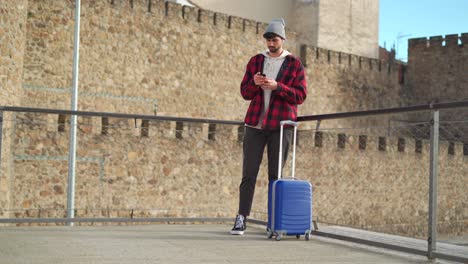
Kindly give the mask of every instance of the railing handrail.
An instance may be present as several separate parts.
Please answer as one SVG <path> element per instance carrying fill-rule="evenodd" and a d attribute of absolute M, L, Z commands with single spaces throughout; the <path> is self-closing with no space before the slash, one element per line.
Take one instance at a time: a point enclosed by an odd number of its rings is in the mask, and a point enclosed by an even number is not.
<path fill-rule="evenodd" d="M 0 111 L 11 112 L 25 112 L 34 113 L 55 114 L 72 115 L 83 116 L 106 117 L 120 118 L 149 120 L 170 121 L 188 122 L 197 123 L 222 124 L 233 125 L 243 125 L 243 122 L 238 121 L 220 120 L 213 119 L 195 118 L 191 118 L 168 116 L 149 115 L 137 114 L 114 113 L 108 112 L 80 111 L 65 110 L 57 109 L 38 108 L 20 107 L 4 106 L 0 106 Z"/>
<path fill-rule="evenodd" d="M 221 120 L 201 118 L 192 118 L 167 116 L 136 114 L 115 113 L 107 112 L 81 111 L 64 110 L 60 109 L 36 108 L 9 106 L 0 106 L 0 111 L 9 112 L 27 112 L 34 113 L 57 114 L 85 116 L 105 117 L 152 120 L 167 121 L 173 121 L 199 123 L 201 123 L 235 125 L 244 125 L 242 121 Z M 297 119 L 298 122 L 311 121 L 357 117 L 387 114 L 391 114 L 439 109 L 447 109 L 464 107 L 468 107 L 468 100 L 463 101 L 433 103 L 403 107 L 387 108 L 359 111 L 332 113 L 328 114 L 310 115 L 299 116 Z"/>
<path fill-rule="evenodd" d="M 454 102 L 433 103 L 418 105 L 392 108 L 388 108 L 369 110 L 361 111 L 345 112 L 326 114 L 313 115 L 299 116 L 297 120 L 298 122 L 305 121 L 314 121 L 332 119 L 369 116 L 374 115 L 391 114 L 420 111 L 440 109 L 447 109 L 464 107 L 468 107 L 468 101 L 456 101 Z"/>

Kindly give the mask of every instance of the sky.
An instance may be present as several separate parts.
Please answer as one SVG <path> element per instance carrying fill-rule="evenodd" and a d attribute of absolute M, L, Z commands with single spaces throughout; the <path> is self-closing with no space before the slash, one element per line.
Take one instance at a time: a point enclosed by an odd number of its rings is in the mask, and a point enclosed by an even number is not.
<path fill-rule="evenodd" d="M 405 61 L 407 60 L 407 55 L 408 39 L 412 38 L 427 37 L 441 35 L 468 33 L 468 0 L 380 0 L 379 45 L 383 47 L 385 42 L 388 51 L 394 45 L 397 52 L 396 58 Z"/>

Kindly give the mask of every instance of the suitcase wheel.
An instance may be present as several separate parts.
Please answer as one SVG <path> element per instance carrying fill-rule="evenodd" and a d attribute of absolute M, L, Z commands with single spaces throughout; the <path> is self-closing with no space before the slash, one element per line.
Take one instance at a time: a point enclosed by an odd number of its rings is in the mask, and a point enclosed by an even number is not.
<path fill-rule="evenodd" d="M 296 236 L 297 239 L 300 239 L 300 235 L 298 233 Z"/>
<path fill-rule="evenodd" d="M 308 241 L 310 240 L 310 233 L 306 233 L 305 236 L 305 240 Z"/>

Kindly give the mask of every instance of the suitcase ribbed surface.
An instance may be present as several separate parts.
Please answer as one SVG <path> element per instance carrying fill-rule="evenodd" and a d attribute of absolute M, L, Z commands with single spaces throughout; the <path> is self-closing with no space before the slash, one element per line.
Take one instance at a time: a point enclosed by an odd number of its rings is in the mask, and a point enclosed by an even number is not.
<path fill-rule="evenodd" d="M 274 216 L 274 226 L 273 231 L 285 231 L 289 235 L 304 234 L 307 230 L 311 230 L 312 214 L 312 187 L 310 183 L 306 181 L 294 180 L 282 180 L 275 181 L 273 193 L 274 207 L 272 209 Z"/>

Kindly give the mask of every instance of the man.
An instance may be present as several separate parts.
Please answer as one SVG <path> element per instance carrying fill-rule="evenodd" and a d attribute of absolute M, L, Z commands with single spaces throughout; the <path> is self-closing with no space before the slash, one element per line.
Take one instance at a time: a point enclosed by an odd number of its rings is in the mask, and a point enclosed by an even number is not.
<path fill-rule="evenodd" d="M 240 91 L 243 98 L 251 101 L 245 119 L 245 129 L 243 147 L 243 173 L 240 185 L 239 211 L 233 229 L 229 232 L 234 235 L 242 235 L 246 228 L 245 219 L 249 216 L 254 195 L 256 180 L 265 147 L 267 145 L 269 185 L 277 178 L 280 135 L 280 121 L 285 120 L 297 121 L 297 105 L 302 104 L 306 97 L 306 83 L 303 64 L 282 47 L 286 39 L 284 19 L 275 19 L 268 26 L 263 36 L 266 40 L 267 50 L 251 58 L 247 65 L 245 74 L 241 84 Z M 291 129 L 285 128 L 283 142 L 283 160 L 286 160 L 291 133 Z"/>

